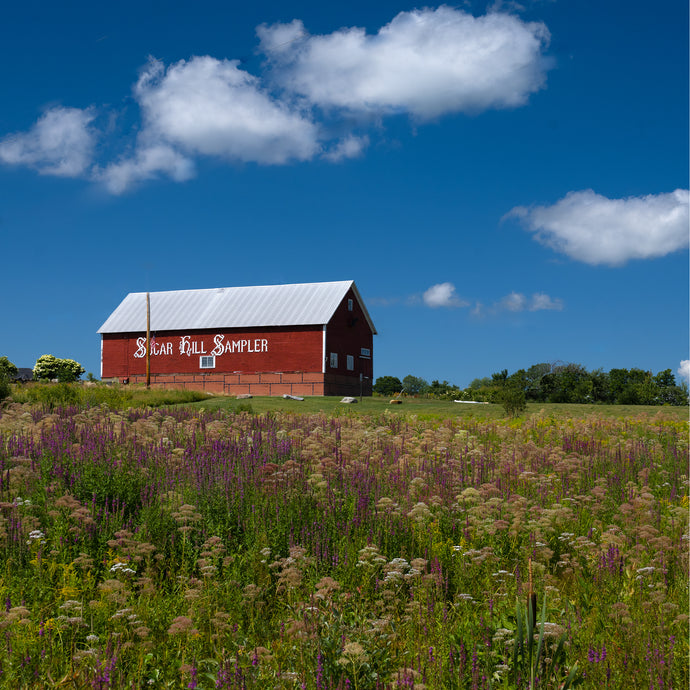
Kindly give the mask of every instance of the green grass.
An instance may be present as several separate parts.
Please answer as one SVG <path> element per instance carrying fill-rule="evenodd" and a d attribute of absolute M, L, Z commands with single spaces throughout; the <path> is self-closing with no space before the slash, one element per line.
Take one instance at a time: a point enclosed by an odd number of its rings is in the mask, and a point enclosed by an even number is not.
<path fill-rule="evenodd" d="M 79 383 L 32 383 L 12 386 L 11 399 L 15 402 L 41 404 L 51 407 L 73 405 L 96 407 L 104 403 L 114 409 L 169 406 L 193 402 L 207 399 L 210 395 L 201 391 L 178 389 L 147 389 L 142 386 L 127 386 L 96 384 Z"/>
<path fill-rule="evenodd" d="M 465 419 L 501 419 L 507 417 L 501 404 L 478 405 L 417 398 L 404 398 L 402 404 L 390 404 L 389 397 L 365 397 L 355 404 L 341 403 L 342 396 L 306 397 L 302 402 L 277 397 L 259 396 L 244 400 L 223 396 L 216 396 L 209 399 L 193 403 L 192 406 L 212 410 L 234 411 L 250 405 L 253 412 L 259 414 L 270 412 L 292 412 L 302 414 L 324 413 L 331 415 L 379 415 L 383 414 L 416 415 L 422 419 L 432 418 Z M 688 407 L 628 405 L 596 405 L 541 403 L 528 403 L 524 416 L 539 414 L 561 418 L 582 418 L 592 415 L 611 417 L 653 416 L 660 413 L 675 420 L 684 421 L 688 419 Z"/>

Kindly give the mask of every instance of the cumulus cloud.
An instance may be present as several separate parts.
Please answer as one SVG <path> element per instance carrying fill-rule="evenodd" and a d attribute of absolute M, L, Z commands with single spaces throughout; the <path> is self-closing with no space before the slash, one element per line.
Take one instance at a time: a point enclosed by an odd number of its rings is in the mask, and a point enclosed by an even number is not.
<path fill-rule="evenodd" d="M 139 181 L 154 179 L 164 174 L 177 181 L 184 181 L 193 177 L 195 173 L 193 161 L 166 145 L 153 145 L 139 148 L 132 158 L 122 160 L 109 165 L 104 169 L 96 172 L 95 177 L 103 182 L 108 190 L 114 194 L 121 194 Z"/>
<path fill-rule="evenodd" d="M 686 382 L 690 382 L 690 360 L 682 360 L 678 369 L 677 372 L 681 378 L 685 380 Z"/>
<path fill-rule="evenodd" d="M 224 157 L 236 161 L 270 164 L 283 164 L 291 160 L 308 160 L 319 151 L 317 128 L 306 114 L 292 110 L 285 104 L 274 99 L 262 89 L 257 78 L 240 69 L 237 61 L 221 60 L 206 56 L 180 61 L 166 69 L 160 61 L 151 60 L 141 75 L 135 88 L 135 96 L 143 111 L 148 136 L 155 136 L 190 153 Z"/>
<path fill-rule="evenodd" d="M 506 12 L 492 11 L 479 18 L 449 6 L 402 12 L 372 35 L 354 26 L 323 35 L 310 35 L 300 20 L 257 28 L 260 44 L 267 59 L 256 76 L 241 68 L 239 61 L 199 55 L 167 65 L 153 58 L 145 65 L 132 91 L 142 113 L 139 127 L 120 148 L 131 153 L 93 163 L 96 135 L 94 111 L 59 107 L 47 111 L 30 130 L 0 139 L 0 162 L 33 167 L 42 174 L 87 177 L 102 182 L 111 193 L 121 193 L 139 181 L 165 176 L 180 182 L 194 176 L 195 160 L 206 155 L 231 162 L 282 165 L 319 158 L 336 163 L 361 156 L 369 145 L 369 137 L 362 131 L 388 114 L 405 113 L 420 121 L 460 112 L 477 113 L 487 109 L 518 107 L 544 86 L 549 62 L 544 54 L 550 35 L 543 23 L 525 22 Z M 100 153 L 115 148 L 107 140 Z"/>
<path fill-rule="evenodd" d="M 28 132 L 9 135 L 0 141 L 0 161 L 10 164 L 32 167 L 42 174 L 66 177 L 77 177 L 83 175 L 91 163 L 96 135 L 91 125 L 95 116 L 92 109 L 83 110 L 78 108 L 54 107 L 46 112 Z"/>
<path fill-rule="evenodd" d="M 605 264 L 619 266 L 632 259 L 649 259 L 663 256 L 688 246 L 689 191 L 679 189 L 669 193 L 619 199 L 609 199 L 590 190 L 571 192 L 553 206 L 516 207 L 506 216 L 518 218 L 539 242 L 576 260 L 593 265 Z"/>
<path fill-rule="evenodd" d="M 458 297 L 455 286 L 449 282 L 436 284 L 427 289 L 423 294 L 422 298 L 425 305 L 434 308 L 445 307 L 449 308 L 456 307 L 463 307 L 469 304 Z"/>
<path fill-rule="evenodd" d="M 374 35 L 367 35 L 363 28 L 344 28 L 327 35 L 310 35 L 299 20 L 286 24 L 262 25 L 257 29 L 263 51 L 270 59 L 278 85 L 324 108 L 341 108 L 380 114 L 406 112 L 422 120 L 454 112 L 473 112 L 524 105 L 530 95 L 543 87 L 548 63 L 542 53 L 549 40 L 549 32 L 543 23 L 525 22 L 510 14 L 496 12 L 479 17 L 445 6 L 437 8 L 402 12 Z"/>

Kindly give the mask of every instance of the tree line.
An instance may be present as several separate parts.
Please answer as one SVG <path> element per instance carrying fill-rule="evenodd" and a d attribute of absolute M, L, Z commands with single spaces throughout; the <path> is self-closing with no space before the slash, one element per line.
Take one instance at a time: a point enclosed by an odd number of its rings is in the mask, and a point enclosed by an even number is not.
<path fill-rule="evenodd" d="M 655 373 L 637 368 L 615 368 L 606 372 L 601 369 L 590 371 L 578 363 L 535 363 L 527 369 L 520 369 L 511 374 L 505 369 L 490 376 L 475 379 L 464 389 L 448 382 L 435 380 L 430 383 L 421 378 L 409 375 L 401 380 L 393 376 L 384 376 L 377 379 L 373 388 L 375 394 L 390 396 L 402 391 L 407 395 L 426 397 L 443 400 L 461 400 L 482 402 L 505 403 L 506 399 L 513 399 L 519 406 L 521 400 L 527 402 L 609 404 L 630 405 L 688 405 L 688 387 L 685 382 L 677 383 L 671 368 Z"/>

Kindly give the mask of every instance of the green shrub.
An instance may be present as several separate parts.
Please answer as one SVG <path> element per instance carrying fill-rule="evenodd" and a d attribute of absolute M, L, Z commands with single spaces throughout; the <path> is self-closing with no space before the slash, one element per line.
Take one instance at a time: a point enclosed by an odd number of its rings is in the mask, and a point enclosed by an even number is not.
<path fill-rule="evenodd" d="M 4 374 L 0 372 L 0 402 L 11 395 L 12 391 L 10 384 L 7 378 Z"/>
<path fill-rule="evenodd" d="M 527 409 L 525 394 L 523 390 L 515 387 L 508 386 L 500 391 L 498 396 L 498 400 L 502 405 L 507 415 L 511 417 L 517 417 Z"/>
<path fill-rule="evenodd" d="M 57 358 L 51 354 L 46 354 L 38 358 L 33 370 L 35 380 L 51 380 L 56 379 L 60 382 L 65 383 L 69 383 L 77 380 L 86 371 L 79 363 L 71 359 L 63 359 Z"/>
<path fill-rule="evenodd" d="M 51 408 L 58 406 L 75 405 L 81 402 L 80 390 L 75 386 L 65 383 L 60 383 L 56 384 L 46 384 L 34 385 L 27 387 L 24 393 L 27 402 L 44 404 Z"/>

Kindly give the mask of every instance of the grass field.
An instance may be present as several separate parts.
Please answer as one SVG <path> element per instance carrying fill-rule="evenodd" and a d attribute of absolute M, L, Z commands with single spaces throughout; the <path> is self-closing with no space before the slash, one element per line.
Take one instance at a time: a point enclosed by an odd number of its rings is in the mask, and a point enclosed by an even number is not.
<path fill-rule="evenodd" d="M 390 404 L 391 398 L 377 397 L 364 397 L 355 404 L 342 403 L 342 396 L 306 397 L 302 402 L 278 397 L 258 396 L 244 401 L 225 396 L 217 396 L 190 405 L 209 410 L 233 410 L 250 408 L 257 413 L 273 412 L 322 413 L 338 416 L 343 414 L 368 415 L 393 414 L 405 416 L 416 415 L 422 418 L 475 419 L 499 419 L 507 416 L 500 404 L 474 404 L 406 397 L 401 404 Z M 528 403 L 526 412 L 523 416 L 542 414 L 559 418 L 580 418 L 592 415 L 607 417 L 653 416 L 660 415 L 681 421 L 688 421 L 689 407 L 626 405 L 598 405 L 535 403 Z"/>
<path fill-rule="evenodd" d="M 345 406 L 339 398 L 306 400 L 214 398 L 160 409 L 78 405 L 10 403 L 0 409 L 0 619 L 0 687 L 27 688 L 202 688 L 342 690 L 537 688 L 687 688 L 688 672 L 688 409 L 538 406 L 519 419 L 505 419 L 501 408 L 409 399 L 397 406 L 376 398 Z"/>

